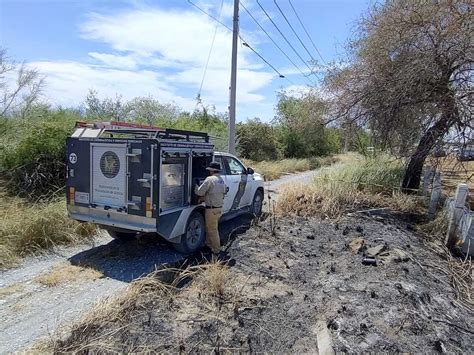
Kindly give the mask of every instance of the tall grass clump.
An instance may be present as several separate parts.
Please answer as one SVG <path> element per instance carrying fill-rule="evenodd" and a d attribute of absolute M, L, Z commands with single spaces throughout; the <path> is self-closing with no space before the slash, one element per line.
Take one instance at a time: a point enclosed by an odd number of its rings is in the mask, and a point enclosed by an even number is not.
<path fill-rule="evenodd" d="M 327 166 L 333 164 L 339 160 L 338 154 L 333 156 L 305 158 L 297 159 L 299 158 L 292 158 L 269 161 L 260 161 L 244 160 L 246 165 L 253 168 L 256 172 L 264 175 L 267 180 L 275 180 L 283 175 L 307 171 L 317 169 L 323 166 Z"/>
<path fill-rule="evenodd" d="M 334 169 L 315 178 L 321 180 L 323 184 L 332 181 L 348 185 L 351 184 L 353 188 L 366 191 L 388 193 L 400 187 L 400 183 L 404 173 L 404 167 L 401 161 L 392 158 L 388 156 L 384 155 L 372 158 L 363 158 L 359 156 L 353 156 L 353 160 L 349 162 L 339 169 Z"/>
<path fill-rule="evenodd" d="M 380 207 L 388 207 L 405 212 L 410 212 L 418 209 L 419 203 L 416 197 L 405 195 L 399 192 L 400 181 L 403 173 L 403 163 L 385 156 L 368 159 L 353 155 L 351 159 L 342 164 L 335 166 L 316 176 L 314 181 L 308 185 L 295 185 L 284 187 L 280 192 L 277 205 L 277 211 L 282 214 L 315 215 L 321 215 L 333 218 L 339 216 L 345 212 L 363 208 Z"/>
<path fill-rule="evenodd" d="M 3 198 L 0 195 L 0 267 L 3 268 L 14 266 L 22 257 L 59 245 L 73 244 L 83 241 L 92 239 L 96 232 L 96 226 L 86 223 L 78 223 L 67 216 L 66 209 L 66 205 L 64 200 L 57 201 L 46 204 L 38 203 L 34 204 L 28 203 L 19 198 Z"/>

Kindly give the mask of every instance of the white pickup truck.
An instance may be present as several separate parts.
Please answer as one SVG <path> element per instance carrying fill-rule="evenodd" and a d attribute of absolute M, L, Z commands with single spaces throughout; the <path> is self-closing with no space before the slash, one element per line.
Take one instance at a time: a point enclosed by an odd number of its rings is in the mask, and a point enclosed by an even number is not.
<path fill-rule="evenodd" d="M 179 252 L 190 253 L 197 250 L 204 244 L 205 234 L 204 206 L 198 202 L 198 198 L 194 193 L 194 186 L 203 181 L 208 174 L 206 168 L 212 160 L 221 164 L 222 174 L 228 189 L 224 202 L 222 221 L 244 213 L 261 214 L 264 194 L 264 178 L 245 165 L 232 154 L 216 152 L 206 133 L 169 129 L 119 122 L 85 123 L 78 122 L 72 135 L 67 140 L 67 206 L 70 217 L 76 220 L 95 223 L 105 229 L 115 238 L 129 238 L 139 233 L 155 233 L 172 243 Z"/>

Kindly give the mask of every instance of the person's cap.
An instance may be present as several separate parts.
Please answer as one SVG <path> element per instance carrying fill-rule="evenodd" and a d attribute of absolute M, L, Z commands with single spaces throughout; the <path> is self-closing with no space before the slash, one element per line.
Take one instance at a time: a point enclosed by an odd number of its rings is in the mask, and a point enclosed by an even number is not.
<path fill-rule="evenodd" d="M 206 169 L 206 170 L 215 171 L 220 171 L 221 169 L 221 165 L 219 163 L 215 162 L 211 162 L 207 168 Z"/>

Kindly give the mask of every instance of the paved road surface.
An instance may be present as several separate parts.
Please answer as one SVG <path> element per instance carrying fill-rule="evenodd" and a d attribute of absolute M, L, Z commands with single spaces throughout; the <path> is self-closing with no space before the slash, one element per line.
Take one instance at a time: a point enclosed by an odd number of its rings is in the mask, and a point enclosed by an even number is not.
<path fill-rule="evenodd" d="M 60 249 L 46 255 L 27 259 L 21 267 L 0 272 L 0 355 L 24 349 L 34 343 L 38 338 L 46 336 L 62 325 L 69 324 L 100 299 L 113 294 L 127 285 L 131 281 L 160 267 L 181 263 L 185 257 L 177 253 L 165 242 L 157 242 L 155 238 L 146 237 L 124 243 L 112 239 L 107 235 L 102 235 L 95 240 L 95 245 L 85 245 Z M 71 270 L 70 264 L 89 267 L 99 271 L 104 275 L 100 278 L 77 275 L 71 275 L 69 281 L 60 282 L 57 286 L 46 286 L 39 282 L 38 278 L 54 271 L 76 272 Z M 309 172 L 285 176 L 277 180 L 266 183 L 266 189 L 275 194 L 280 186 L 290 183 L 305 183 L 310 181 L 316 172 Z M 251 220 L 248 216 L 236 220 L 225 222 L 220 228 L 221 234 L 226 238 Z"/>

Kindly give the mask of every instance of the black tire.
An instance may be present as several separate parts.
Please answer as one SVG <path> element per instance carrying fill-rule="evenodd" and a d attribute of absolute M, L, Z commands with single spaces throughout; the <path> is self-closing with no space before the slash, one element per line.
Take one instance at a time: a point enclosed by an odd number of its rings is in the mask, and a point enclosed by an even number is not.
<path fill-rule="evenodd" d="M 189 254 L 194 252 L 200 249 L 204 245 L 205 237 L 205 222 L 204 218 L 202 214 L 196 211 L 194 211 L 188 219 L 186 226 L 185 233 L 181 237 L 180 243 L 173 243 L 173 247 L 179 252 L 185 254 Z"/>
<path fill-rule="evenodd" d="M 259 217 L 262 215 L 263 201 L 263 193 L 261 190 L 257 190 L 253 198 L 253 199 L 251 207 L 251 212 L 254 216 Z"/>
<path fill-rule="evenodd" d="M 133 239 L 136 237 L 137 233 L 133 232 L 127 232 L 115 230 L 110 229 L 112 230 L 107 230 L 108 233 L 112 238 L 123 241 L 128 241 Z"/>

